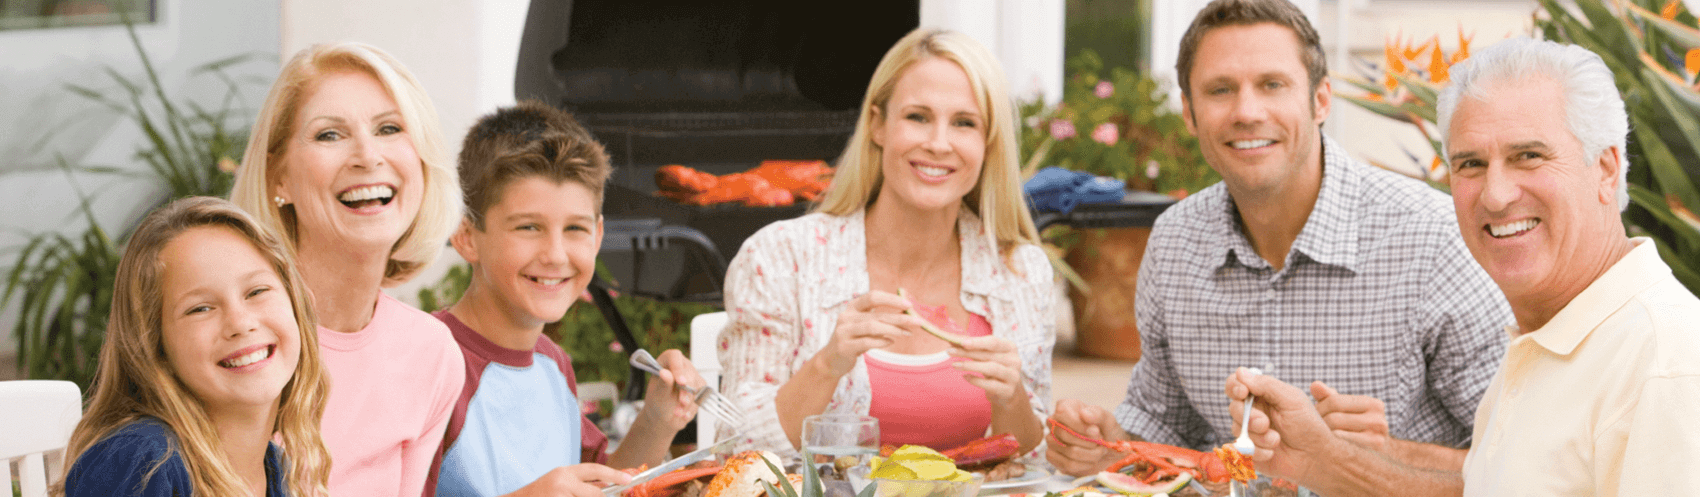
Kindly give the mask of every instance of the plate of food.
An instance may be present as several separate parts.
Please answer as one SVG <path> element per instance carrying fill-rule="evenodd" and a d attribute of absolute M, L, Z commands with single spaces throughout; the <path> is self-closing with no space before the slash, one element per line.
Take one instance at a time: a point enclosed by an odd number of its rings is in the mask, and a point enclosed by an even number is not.
<path fill-rule="evenodd" d="M 998 490 L 1016 488 L 1046 480 L 1052 475 L 1042 467 L 1035 465 L 1021 464 L 1010 460 L 985 472 L 985 482 L 980 486 L 981 490 Z"/>

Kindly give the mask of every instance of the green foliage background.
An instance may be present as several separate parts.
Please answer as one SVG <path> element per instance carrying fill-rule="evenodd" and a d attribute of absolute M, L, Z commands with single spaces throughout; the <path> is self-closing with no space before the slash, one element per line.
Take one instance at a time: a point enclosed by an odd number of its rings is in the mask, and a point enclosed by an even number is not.
<path fill-rule="evenodd" d="M 607 381 L 623 385 L 629 377 L 628 352 L 620 349 L 611 327 L 591 301 L 581 300 L 573 305 L 559 321 L 545 327 L 545 334 L 563 348 L 572 360 L 578 382 Z M 674 348 L 689 353 L 689 327 L 691 319 L 700 314 L 718 311 L 715 307 L 706 304 L 662 302 L 647 298 L 616 295 L 614 301 L 640 346 L 658 355 L 662 351 Z M 438 284 L 421 289 L 418 295 L 421 308 L 429 312 L 450 306 L 463 295 L 472 275 L 469 265 L 456 265 Z M 605 269 L 599 264 L 599 273 L 606 274 Z"/>

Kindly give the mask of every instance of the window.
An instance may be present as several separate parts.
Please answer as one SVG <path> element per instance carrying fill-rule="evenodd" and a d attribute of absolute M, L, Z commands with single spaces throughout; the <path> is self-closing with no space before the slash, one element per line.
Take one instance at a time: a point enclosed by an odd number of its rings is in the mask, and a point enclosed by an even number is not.
<path fill-rule="evenodd" d="M 15 30 L 69 27 L 115 25 L 122 24 L 126 18 L 137 24 L 151 23 L 156 20 L 157 0 L 0 0 L 0 30 Z"/>

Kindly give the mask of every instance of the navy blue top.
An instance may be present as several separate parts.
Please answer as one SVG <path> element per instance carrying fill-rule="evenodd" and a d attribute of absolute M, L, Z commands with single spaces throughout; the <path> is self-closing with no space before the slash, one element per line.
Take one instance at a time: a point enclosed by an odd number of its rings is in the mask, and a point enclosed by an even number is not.
<path fill-rule="evenodd" d="M 77 458 L 65 480 L 66 497 L 136 496 L 141 497 L 185 497 L 193 495 L 193 484 L 176 446 L 176 435 L 162 420 L 145 416 L 118 429 L 86 450 Z M 278 445 L 268 444 L 264 462 L 267 478 L 267 497 L 287 497 L 288 489 L 283 477 L 281 454 Z"/>

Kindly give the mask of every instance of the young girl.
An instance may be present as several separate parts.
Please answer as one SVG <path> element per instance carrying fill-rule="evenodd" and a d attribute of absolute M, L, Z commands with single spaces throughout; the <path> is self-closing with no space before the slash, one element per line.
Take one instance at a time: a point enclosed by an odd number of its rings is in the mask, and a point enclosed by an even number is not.
<path fill-rule="evenodd" d="M 118 269 L 109 324 L 89 407 L 73 434 L 67 452 L 72 460 L 58 493 L 69 496 L 324 496 L 330 461 L 320 437 L 319 424 L 329 386 L 317 353 L 314 316 L 289 250 L 230 202 L 206 196 L 178 200 L 148 215 L 132 235 Z"/>

